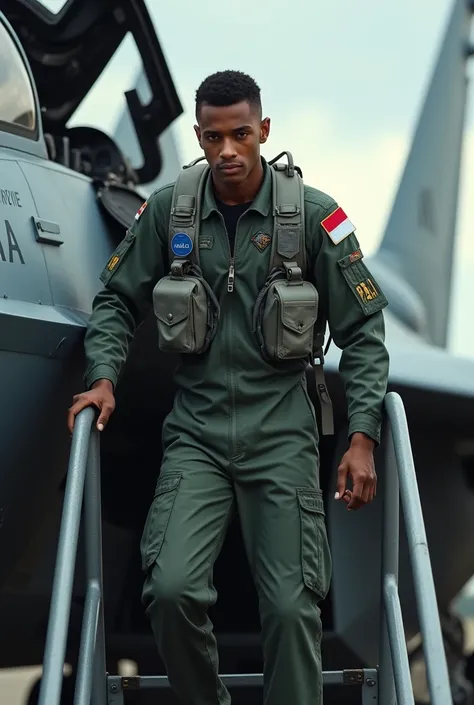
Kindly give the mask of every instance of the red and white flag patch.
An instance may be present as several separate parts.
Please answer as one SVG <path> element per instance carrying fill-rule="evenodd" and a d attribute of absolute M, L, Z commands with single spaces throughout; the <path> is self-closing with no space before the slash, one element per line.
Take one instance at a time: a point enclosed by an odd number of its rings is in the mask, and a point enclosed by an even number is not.
<path fill-rule="evenodd" d="M 348 236 L 354 232 L 356 228 L 350 220 L 342 208 L 338 207 L 335 211 L 325 218 L 321 223 L 322 226 L 336 246 L 337 245 Z"/>
<path fill-rule="evenodd" d="M 147 201 L 145 201 L 139 209 L 135 215 L 135 220 L 137 220 L 138 221 L 143 212 L 147 206 Z"/>

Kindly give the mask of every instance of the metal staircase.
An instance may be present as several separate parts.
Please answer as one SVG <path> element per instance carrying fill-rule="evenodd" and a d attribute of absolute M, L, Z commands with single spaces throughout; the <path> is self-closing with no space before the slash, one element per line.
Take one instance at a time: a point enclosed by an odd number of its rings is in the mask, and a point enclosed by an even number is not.
<path fill-rule="evenodd" d="M 384 486 L 383 545 L 381 587 L 384 616 L 381 625 L 379 666 L 369 669 L 353 669 L 323 672 L 324 686 L 336 685 L 359 686 L 363 705 L 414 705 L 414 700 L 398 588 L 399 514 L 400 499 L 403 509 L 426 665 L 431 705 L 453 705 L 429 554 L 404 406 L 398 393 L 390 393 L 385 397 L 387 462 Z M 82 505 L 84 499 L 84 523 L 86 550 L 87 587 L 76 681 L 74 705 L 126 705 L 128 692 L 141 689 L 170 687 L 165 676 L 120 677 L 106 674 L 104 618 L 103 611 L 101 512 L 99 434 L 93 425 L 96 409 L 86 408 L 76 418 L 68 471 L 48 627 L 39 705 L 60 705 L 64 664 Z M 232 674 L 221 676 L 227 686 L 255 686 L 263 683 L 263 674 Z"/>

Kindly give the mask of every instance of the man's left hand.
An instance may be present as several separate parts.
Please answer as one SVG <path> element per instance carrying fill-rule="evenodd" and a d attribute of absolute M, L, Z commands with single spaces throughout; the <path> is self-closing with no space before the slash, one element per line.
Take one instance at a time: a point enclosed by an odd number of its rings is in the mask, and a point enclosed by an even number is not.
<path fill-rule="evenodd" d="M 348 510 L 355 510 L 371 502 L 376 495 L 377 478 L 375 470 L 373 453 L 375 442 L 363 433 L 355 433 L 352 437 L 350 447 L 343 457 L 338 469 L 337 492 L 335 498 L 346 502 Z M 352 491 L 347 488 L 347 479 L 350 474 L 352 481 Z"/>

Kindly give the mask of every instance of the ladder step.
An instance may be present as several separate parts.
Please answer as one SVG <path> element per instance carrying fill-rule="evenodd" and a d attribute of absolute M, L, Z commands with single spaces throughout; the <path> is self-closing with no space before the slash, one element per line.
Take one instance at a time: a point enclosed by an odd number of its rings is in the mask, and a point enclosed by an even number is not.
<path fill-rule="evenodd" d="M 370 694 L 370 704 L 377 705 L 378 701 L 378 669 L 347 669 L 338 671 L 323 671 L 323 686 L 361 686 L 363 693 L 363 703 L 369 703 L 368 697 Z M 123 705 L 125 693 L 142 689 L 155 689 L 170 688 L 167 676 L 142 676 L 124 677 L 107 675 L 108 705 Z M 263 685 L 263 673 L 249 673 L 247 674 L 225 674 L 220 676 L 224 684 L 228 687 L 253 687 Z"/>

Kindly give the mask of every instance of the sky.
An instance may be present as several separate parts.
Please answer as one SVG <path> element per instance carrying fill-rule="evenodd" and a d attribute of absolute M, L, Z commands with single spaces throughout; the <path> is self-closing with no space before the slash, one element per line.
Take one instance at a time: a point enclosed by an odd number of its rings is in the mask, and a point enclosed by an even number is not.
<path fill-rule="evenodd" d="M 264 112 L 272 119 L 271 135 L 262 155 L 272 157 L 284 149 L 291 150 L 308 183 L 334 196 L 357 226 L 357 234 L 365 254 L 373 253 L 382 237 L 426 89 L 453 0 L 399 0 L 395 3 L 381 3 L 377 0 L 270 0 L 199 0 L 148 0 L 148 7 L 185 111 L 174 126 L 184 164 L 201 154 L 193 131 L 194 93 L 202 79 L 216 70 L 231 68 L 249 72 L 261 86 Z M 468 99 L 458 220 L 449 348 L 457 354 L 474 357 L 474 331 L 472 305 L 474 298 L 474 85 Z M 123 91 L 133 87 L 141 63 L 134 43 L 127 38 L 101 79 L 75 116 L 74 124 L 91 124 L 110 131 L 124 107 Z M 42 0 L 50 9 L 60 9 L 64 0 Z M 474 79 L 474 60 L 467 72 Z"/>

